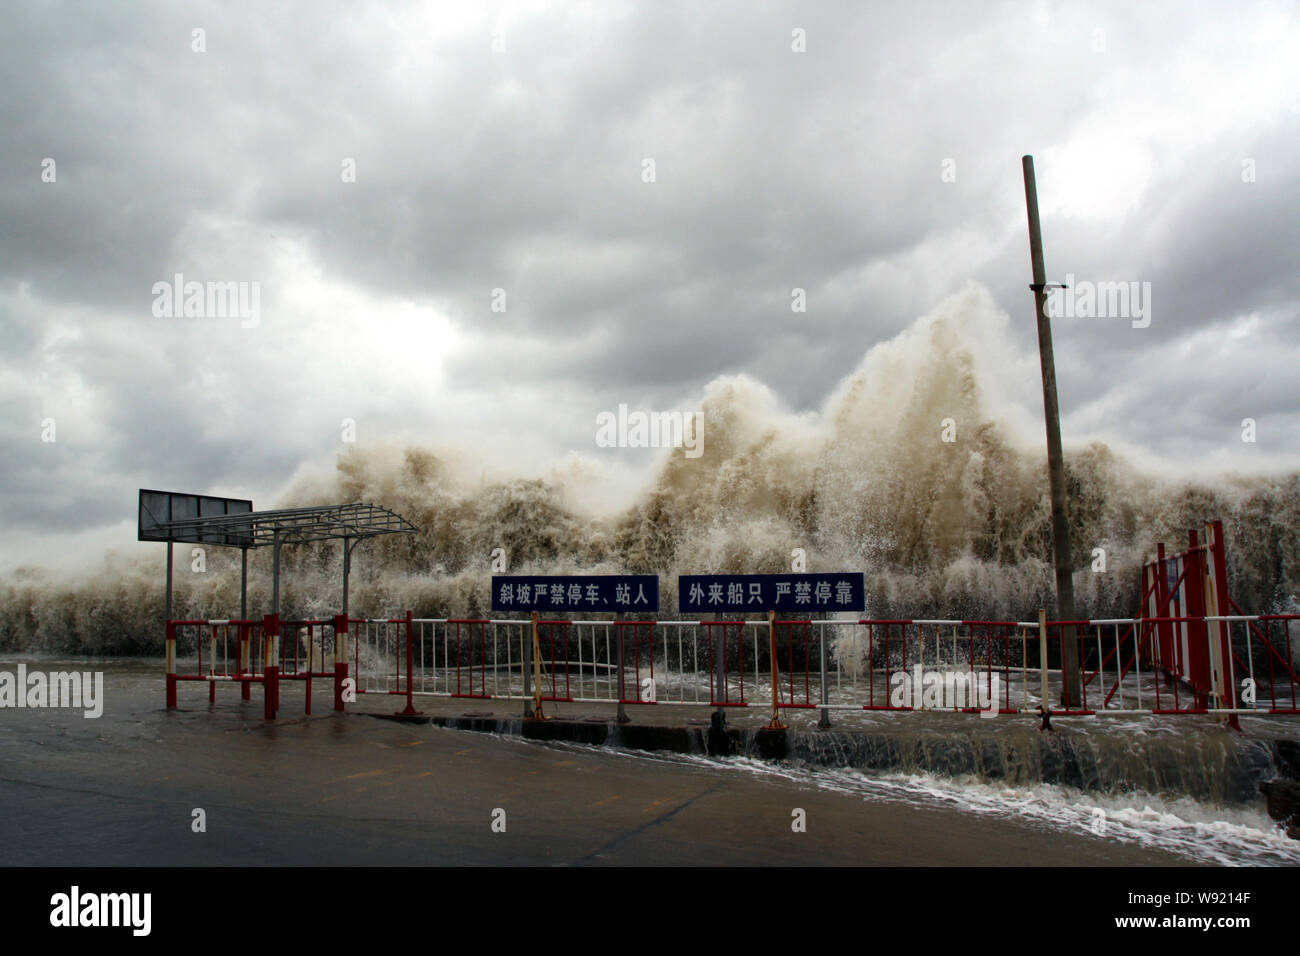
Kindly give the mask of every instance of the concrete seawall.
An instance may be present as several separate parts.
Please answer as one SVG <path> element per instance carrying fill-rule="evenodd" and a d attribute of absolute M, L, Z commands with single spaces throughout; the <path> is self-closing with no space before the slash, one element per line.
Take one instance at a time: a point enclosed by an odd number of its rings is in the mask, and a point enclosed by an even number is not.
<path fill-rule="evenodd" d="M 715 756 L 745 756 L 815 767 L 843 767 L 876 772 L 918 772 L 1022 785 L 1051 784 L 1104 793 L 1135 791 L 1188 796 L 1217 805 L 1236 806 L 1262 802 L 1260 784 L 1276 779 L 1300 780 L 1300 744 L 1287 725 L 1271 720 L 1240 734 L 1205 719 L 1194 724 L 1185 718 L 1152 722 L 1144 732 L 1098 720 L 1059 721 L 1055 732 L 1040 732 L 1036 720 L 1009 717 L 994 721 L 953 714 L 881 715 L 864 722 L 870 726 L 840 726 L 822 731 L 804 714 L 786 731 L 766 731 L 757 712 L 734 715 L 724 727 L 715 727 L 698 712 L 690 715 L 659 708 L 651 724 L 642 712 L 634 722 L 620 724 L 598 705 L 582 705 L 585 711 L 537 721 L 498 711 L 464 711 L 465 701 L 423 700 L 417 704 L 428 712 L 418 717 L 403 717 L 369 706 L 364 711 L 376 717 L 427 723 L 451 729 L 517 737 L 540 742 L 569 742 L 629 751 L 658 751 Z"/>

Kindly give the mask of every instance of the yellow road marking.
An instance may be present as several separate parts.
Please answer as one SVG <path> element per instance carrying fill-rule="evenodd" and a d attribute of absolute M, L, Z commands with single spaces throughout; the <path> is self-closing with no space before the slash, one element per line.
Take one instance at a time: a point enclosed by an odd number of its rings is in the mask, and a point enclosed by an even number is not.
<path fill-rule="evenodd" d="M 380 769 L 370 771 L 362 772 L 350 775 L 331 781 L 331 783 L 381 775 L 385 774 L 387 771 Z"/>

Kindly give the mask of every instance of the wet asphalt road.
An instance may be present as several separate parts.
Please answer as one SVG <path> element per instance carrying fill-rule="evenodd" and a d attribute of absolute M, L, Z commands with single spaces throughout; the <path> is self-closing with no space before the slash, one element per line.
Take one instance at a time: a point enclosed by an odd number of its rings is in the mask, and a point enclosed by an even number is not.
<path fill-rule="evenodd" d="M 106 671 L 108 706 L 97 721 L 68 710 L 0 710 L 0 862 L 9 865 L 118 866 L 157 865 L 687 865 L 1175 865 L 1186 860 L 1084 833 L 1055 832 L 1039 825 L 899 802 L 880 802 L 787 780 L 757 777 L 720 765 L 698 766 L 602 751 L 548 747 L 522 741 L 380 720 L 362 715 L 293 717 L 264 725 L 258 700 L 240 704 L 227 692 L 213 711 L 194 693 L 181 713 L 162 710 L 159 675 L 137 665 L 94 665 Z M 795 808 L 806 814 L 806 832 L 792 832 Z M 193 832 L 194 810 L 204 811 L 206 832 Z"/>

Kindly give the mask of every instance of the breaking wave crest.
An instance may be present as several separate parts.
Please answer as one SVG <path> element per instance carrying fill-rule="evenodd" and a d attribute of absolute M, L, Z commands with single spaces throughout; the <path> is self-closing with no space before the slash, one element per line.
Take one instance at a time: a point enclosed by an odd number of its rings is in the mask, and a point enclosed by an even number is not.
<path fill-rule="evenodd" d="M 512 573 L 659 572 L 665 613 L 676 606 L 675 579 L 678 573 L 788 571 L 793 548 L 805 549 L 808 570 L 864 570 L 871 616 L 1026 619 L 1053 601 L 1049 506 L 1041 441 L 1008 396 L 1008 382 L 1037 376 L 1037 364 L 1009 352 L 1011 324 L 986 291 L 972 284 L 890 341 L 874 346 L 817 411 L 792 415 L 762 383 L 745 376 L 722 376 L 707 386 L 701 405 L 706 443 L 700 458 L 664 451 L 649 486 L 626 506 L 595 514 L 583 498 L 592 478 L 580 468 L 488 481 L 465 448 L 361 446 L 340 455 L 332 475 L 300 475 L 278 507 L 353 501 L 379 503 L 408 517 L 421 532 L 376 539 L 358 549 L 352 580 L 353 612 L 374 616 L 411 608 L 420 616 L 485 616 L 492 549 L 505 548 Z M 1250 611 L 1295 610 L 1300 592 L 1300 474 L 1194 482 L 1148 473 L 1100 443 L 1065 449 L 1079 613 L 1095 617 L 1132 614 L 1138 600 L 1138 566 L 1161 540 L 1175 545 L 1210 518 L 1223 519 L 1229 548 L 1231 591 Z M 0 649 L 102 654 L 158 653 L 162 643 L 162 556 L 132 559 L 110 552 L 100 575 L 74 582 L 37 569 L 21 569 L 0 587 Z M 282 612 L 290 617 L 332 614 L 338 610 L 341 557 L 337 545 L 285 548 L 281 590 Z M 213 549 L 204 575 L 176 575 L 177 616 L 227 617 L 238 611 L 238 554 Z M 260 616 L 269 604 L 269 553 L 250 557 L 250 613 Z M 1091 572 L 1094 547 L 1106 549 L 1106 572 Z"/>

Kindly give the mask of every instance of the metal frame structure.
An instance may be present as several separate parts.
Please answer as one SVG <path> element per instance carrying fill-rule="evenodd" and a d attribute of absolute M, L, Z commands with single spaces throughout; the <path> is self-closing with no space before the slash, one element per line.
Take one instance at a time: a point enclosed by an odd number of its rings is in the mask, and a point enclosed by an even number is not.
<path fill-rule="evenodd" d="M 415 525 L 391 510 L 376 505 L 356 503 L 295 508 L 190 518 L 158 523 L 154 534 L 168 536 L 168 582 L 167 619 L 171 621 L 171 548 L 176 540 L 224 545 L 226 538 L 237 537 L 243 554 L 241 574 L 241 619 L 246 617 L 247 569 L 247 549 L 269 546 L 273 549 L 271 614 L 279 614 L 279 575 L 281 546 L 286 543 L 304 543 L 339 539 L 343 540 L 343 615 L 348 613 L 349 580 L 352 550 L 362 541 L 385 534 L 419 532 Z"/>
<path fill-rule="evenodd" d="M 210 702 L 215 700 L 215 680 L 239 681 L 244 699 L 249 699 L 251 682 L 263 683 L 266 691 L 265 716 L 273 719 L 279 704 L 280 671 L 286 667 L 281 659 L 279 605 L 280 551 L 284 543 L 306 543 L 340 539 L 343 543 L 342 624 L 335 636 L 336 664 L 332 675 L 314 669 L 310 655 L 306 671 L 299 668 L 296 645 L 292 671 L 284 679 L 306 680 L 309 714 L 312 678 L 334 676 L 336 709 L 343 710 L 343 688 L 348 678 L 348 667 L 341 653 L 346 641 L 351 551 L 362 541 L 385 534 L 419 532 L 415 525 L 389 509 L 364 502 L 255 512 L 250 501 L 141 490 L 139 539 L 165 542 L 167 547 L 166 576 L 166 707 L 176 708 L 178 681 L 208 680 Z M 172 620 L 173 545 L 177 542 L 239 547 L 242 553 L 240 615 L 238 620 L 219 622 L 184 622 Z M 247 557 L 249 548 L 272 547 L 272 609 L 259 627 L 247 617 Z M 201 644 L 197 675 L 177 674 L 177 629 L 194 625 L 211 626 L 208 673 L 204 676 Z M 154 513 L 145 529 L 146 494 L 166 497 L 169 515 L 173 498 L 219 502 L 222 513 L 159 521 Z M 236 627 L 237 656 L 233 674 L 227 657 L 226 671 L 219 679 L 215 672 L 219 629 L 222 645 L 228 652 L 231 626 Z M 258 674 L 253 645 L 255 637 L 264 662 Z M 408 661 L 408 709 L 410 714 L 410 670 Z M 241 510 L 228 514 L 232 500 Z"/>

